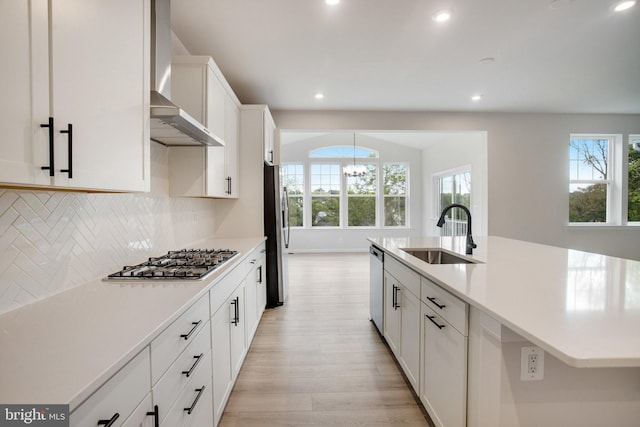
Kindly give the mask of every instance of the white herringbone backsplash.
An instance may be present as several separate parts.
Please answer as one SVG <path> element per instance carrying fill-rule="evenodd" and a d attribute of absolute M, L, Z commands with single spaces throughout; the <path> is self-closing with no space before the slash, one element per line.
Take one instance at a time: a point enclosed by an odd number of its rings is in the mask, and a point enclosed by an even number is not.
<path fill-rule="evenodd" d="M 162 175 L 152 177 L 152 187 L 161 188 L 150 194 L 98 194 L 67 192 L 0 189 L 0 314 L 119 270 L 122 266 L 141 262 L 150 256 L 160 255 L 169 250 L 178 249 L 214 234 L 214 201 L 205 199 L 170 198 L 163 191 L 166 173 L 164 152 L 157 148 L 152 153 L 152 170 Z"/>

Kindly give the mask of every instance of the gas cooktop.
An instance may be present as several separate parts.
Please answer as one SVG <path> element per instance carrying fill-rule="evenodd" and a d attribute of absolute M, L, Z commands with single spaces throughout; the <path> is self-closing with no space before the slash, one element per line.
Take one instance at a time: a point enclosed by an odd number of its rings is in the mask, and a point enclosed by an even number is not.
<path fill-rule="evenodd" d="M 140 264 L 133 266 L 126 266 L 121 270 L 108 276 L 107 279 L 123 280 L 168 279 L 178 280 L 187 279 L 191 280 L 202 279 L 231 258 L 239 253 L 236 251 L 225 249 L 183 249 L 176 251 L 170 251 L 166 254 L 160 257 L 152 257 Z"/>

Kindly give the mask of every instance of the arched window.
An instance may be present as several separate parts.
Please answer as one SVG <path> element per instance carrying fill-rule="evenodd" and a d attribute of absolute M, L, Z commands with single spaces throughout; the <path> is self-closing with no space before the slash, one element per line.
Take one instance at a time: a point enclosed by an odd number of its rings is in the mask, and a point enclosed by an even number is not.
<path fill-rule="evenodd" d="M 332 147 L 325 147 L 309 151 L 309 158 L 338 158 L 342 159 L 347 158 L 356 158 L 360 159 L 369 158 L 378 158 L 379 156 L 377 151 L 365 147 L 361 147 L 345 146 L 336 146 Z"/>

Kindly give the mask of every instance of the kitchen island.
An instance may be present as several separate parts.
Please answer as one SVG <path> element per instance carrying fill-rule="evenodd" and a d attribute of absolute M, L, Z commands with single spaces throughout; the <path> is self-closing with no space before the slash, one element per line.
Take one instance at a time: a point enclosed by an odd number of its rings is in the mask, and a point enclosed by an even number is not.
<path fill-rule="evenodd" d="M 468 331 L 466 395 L 467 426 L 505 426 L 634 425 L 640 417 L 640 262 L 497 237 L 476 238 L 477 247 L 471 255 L 465 255 L 465 238 L 427 237 L 423 238 L 369 238 L 370 242 L 384 251 L 385 256 L 440 288 L 468 306 Z M 542 380 L 522 381 L 521 350 L 536 347 L 543 351 Z M 404 249 L 441 248 L 474 263 L 430 264 L 404 251 Z M 421 371 L 425 371 L 425 355 L 421 354 Z"/>

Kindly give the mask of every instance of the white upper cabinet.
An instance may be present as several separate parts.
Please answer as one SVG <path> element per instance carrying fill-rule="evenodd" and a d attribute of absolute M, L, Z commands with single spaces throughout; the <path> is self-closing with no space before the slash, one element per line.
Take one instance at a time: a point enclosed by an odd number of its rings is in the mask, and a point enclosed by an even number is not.
<path fill-rule="evenodd" d="M 265 109 L 263 126 L 264 124 L 264 161 L 271 165 L 275 165 L 279 164 L 279 151 L 277 145 L 276 136 L 275 132 L 276 128 L 275 123 L 273 119 L 269 110 Z"/>
<path fill-rule="evenodd" d="M 1 52 L 3 59 L 0 71 L 0 87 L 6 96 L 0 116 L 0 183 L 79 189 L 118 191 L 149 191 L 149 142 L 148 127 L 149 83 L 149 29 L 150 9 L 148 0 L 98 0 L 89 2 L 82 0 L 34 0 L 30 2 L 0 1 L 0 34 L 12 43 L 3 43 Z"/>
<path fill-rule="evenodd" d="M 193 147 L 170 147 L 170 192 L 174 196 L 229 198 L 238 198 L 238 166 L 239 110 L 240 103 L 219 70 L 212 58 L 207 56 L 179 56 L 172 59 L 172 92 L 171 97 L 173 101 L 206 127 L 223 146 Z"/>

